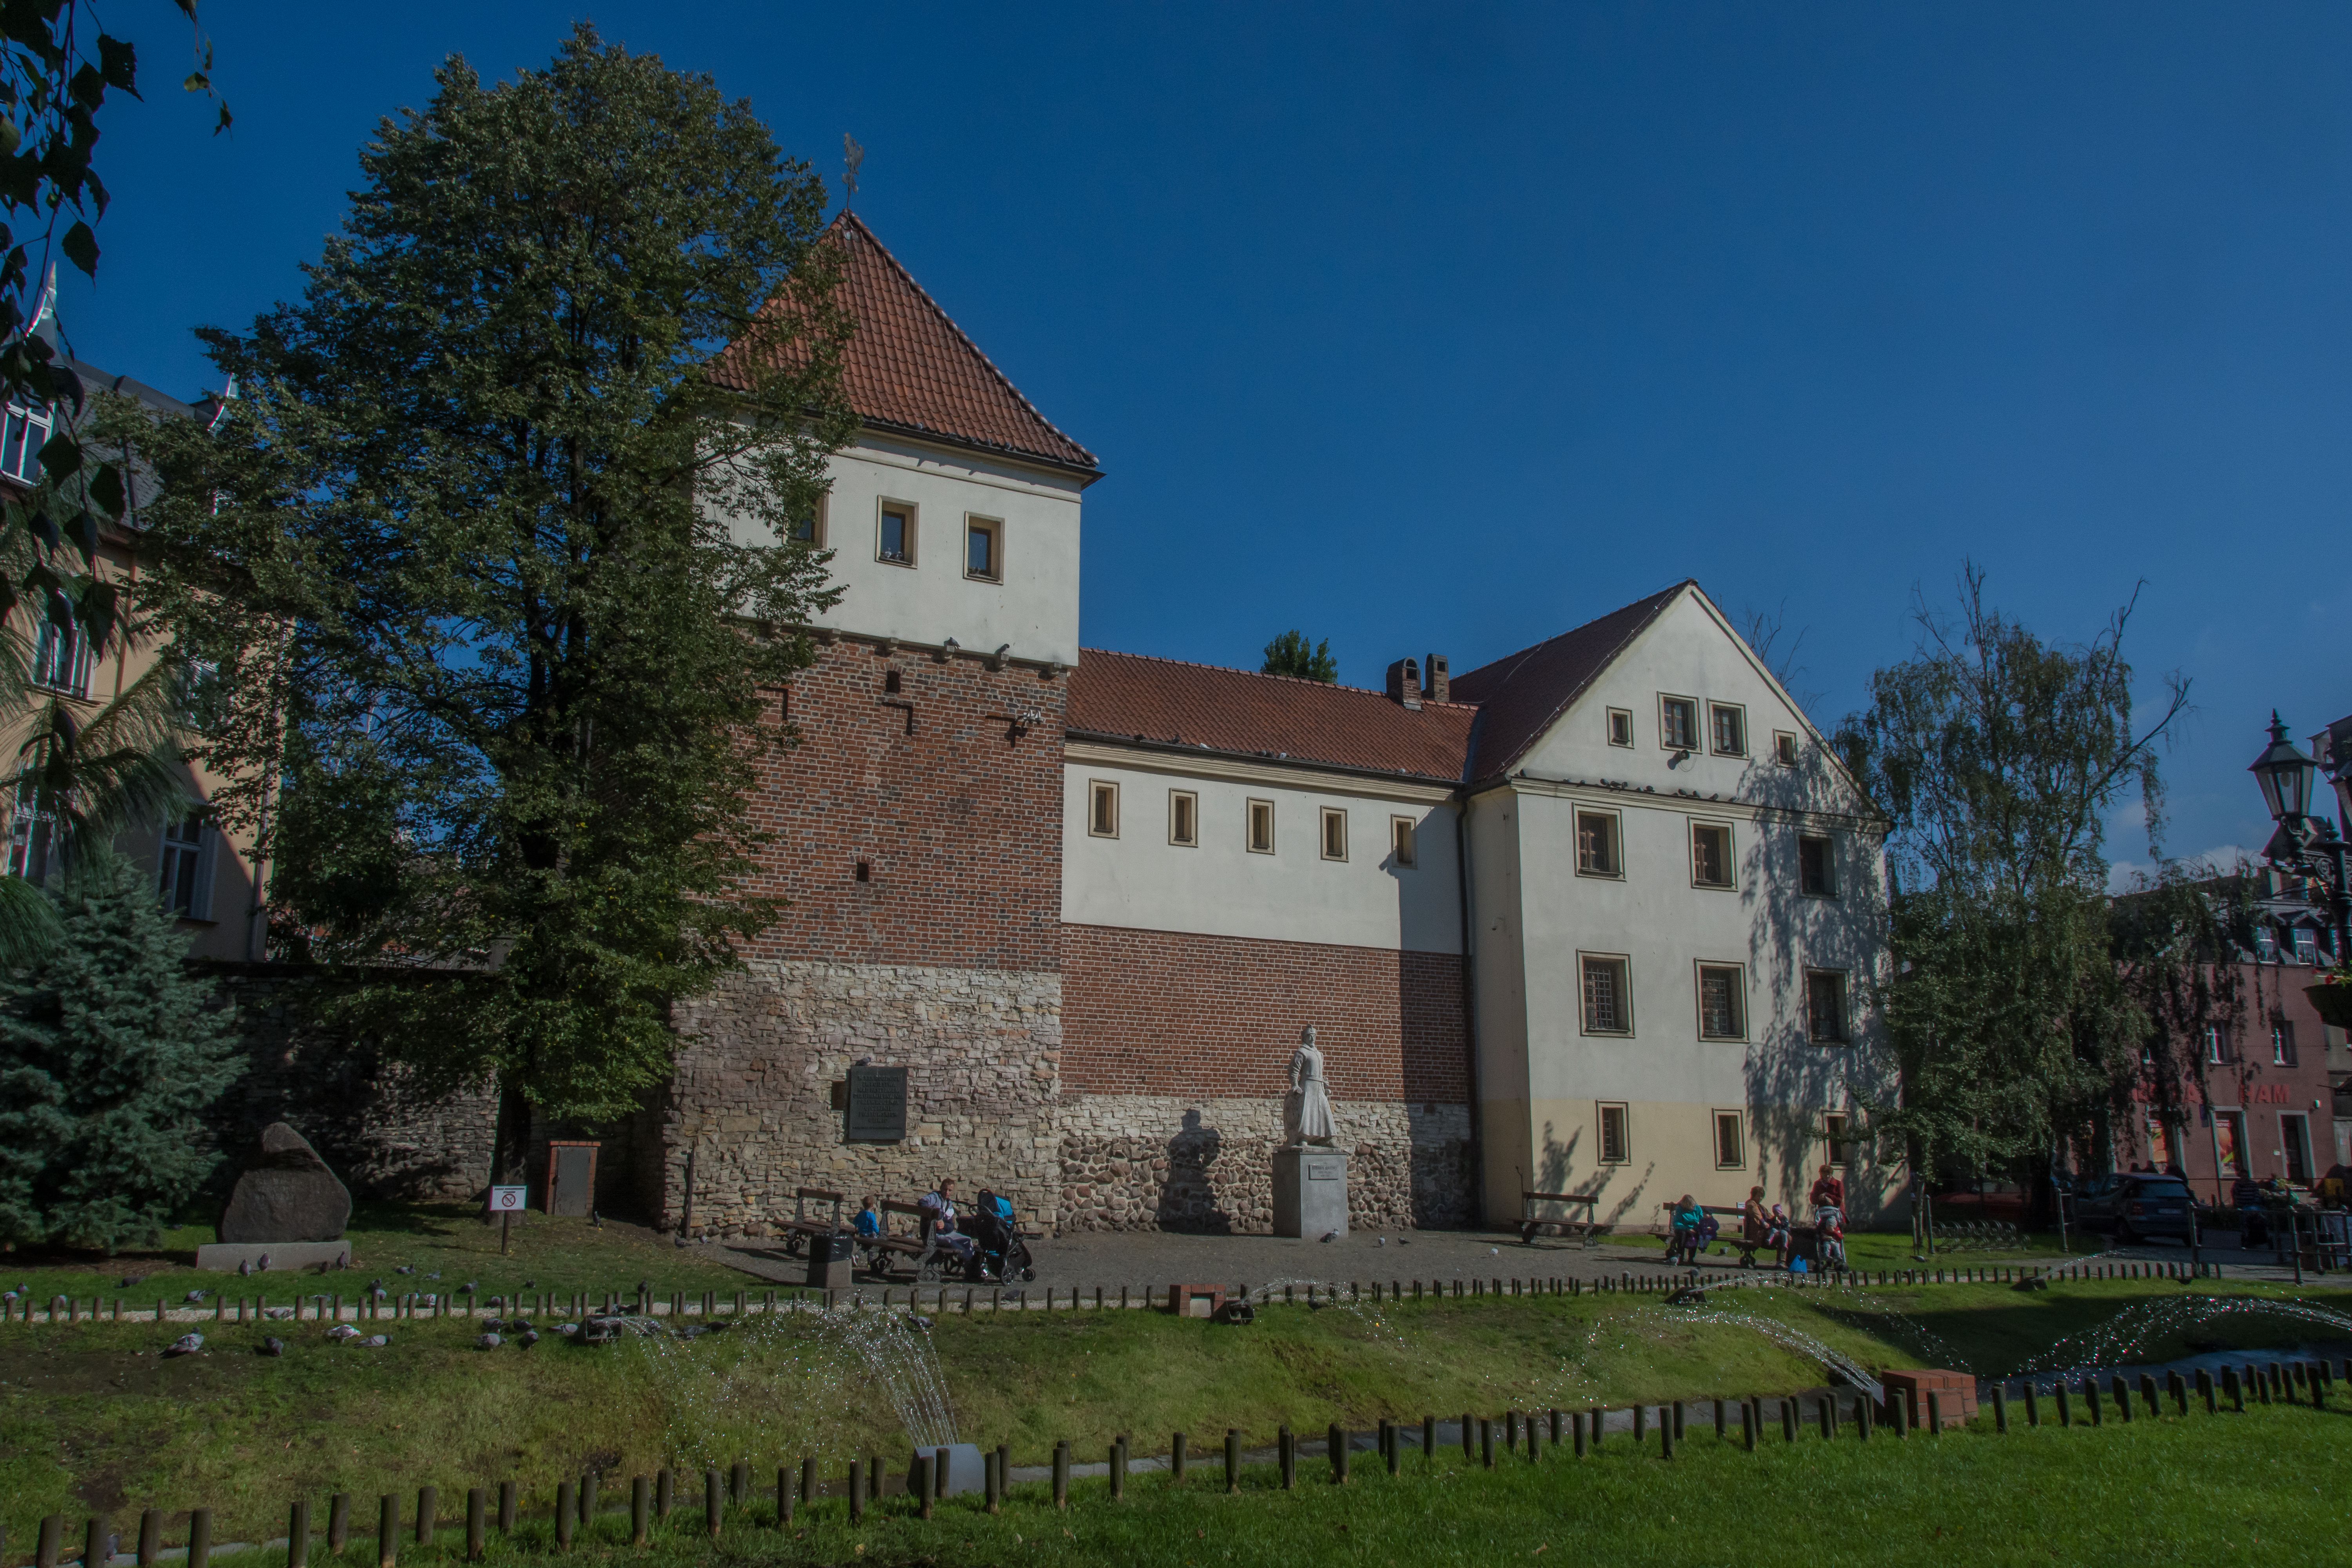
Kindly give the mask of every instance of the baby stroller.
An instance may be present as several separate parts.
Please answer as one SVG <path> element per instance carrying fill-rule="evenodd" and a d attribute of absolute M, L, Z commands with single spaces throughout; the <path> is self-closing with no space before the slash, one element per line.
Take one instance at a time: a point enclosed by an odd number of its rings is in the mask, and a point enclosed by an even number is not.
<path fill-rule="evenodd" d="M 974 1279 L 992 1279 L 1004 1283 L 1034 1279 L 1034 1258 L 1014 1228 L 1013 1208 L 1008 1200 L 984 1189 L 978 1194 L 971 1232 L 977 1245 L 971 1267 Z"/>
<path fill-rule="evenodd" d="M 1844 1271 L 1849 1268 L 1843 1242 L 1842 1213 L 1836 1206 L 1823 1205 L 1816 1210 L 1818 1263 L 1823 1268 Z"/>

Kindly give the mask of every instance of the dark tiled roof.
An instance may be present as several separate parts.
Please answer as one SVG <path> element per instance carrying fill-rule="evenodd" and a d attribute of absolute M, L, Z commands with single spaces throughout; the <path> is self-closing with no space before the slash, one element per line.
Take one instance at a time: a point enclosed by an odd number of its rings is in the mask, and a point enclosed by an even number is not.
<path fill-rule="evenodd" d="M 1475 711 L 1462 703 L 1429 703 L 1414 712 L 1379 692 L 1137 655 L 1087 650 L 1071 674 L 1066 724 L 1071 734 L 1204 748 L 1210 751 L 1458 783 L 1462 776 Z"/>
<path fill-rule="evenodd" d="M 1477 704 L 1481 710 L 1475 752 L 1466 774 L 1473 782 L 1498 777 L 1515 766 L 1584 689 L 1678 594 L 1696 584 L 1687 580 L 1555 637 L 1453 678 L 1450 694 L 1456 701 Z"/>
<path fill-rule="evenodd" d="M 844 384 L 848 402 L 862 420 L 873 426 L 1046 461 L 1061 467 L 1094 471 L 1097 459 L 1044 417 L 961 330 L 854 214 L 844 212 L 830 225 L 824 241 L 841 248 L 845 266 L 839 301 L 856 320 L 856 329 L 844 353 Z M 720 357 L 715 378 L 730 384 L 730 362 L 737 351 L 730 350 Z"/>

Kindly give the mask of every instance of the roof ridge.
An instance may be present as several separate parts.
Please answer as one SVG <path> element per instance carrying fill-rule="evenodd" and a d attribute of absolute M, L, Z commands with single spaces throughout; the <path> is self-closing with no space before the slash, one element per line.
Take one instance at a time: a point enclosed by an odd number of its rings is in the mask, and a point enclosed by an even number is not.
<path fill-rule="evenodd" d="M 1523 661 L 1525 658 L 1568 637 L 1578 635 L 1598 623 L 1671 595 L 1685 587 L 1698 587 L 1697 578 L 1685 577 L 1651 594 L 1625 603 L 1569 628 L 1518 649 L 1507 652 L 1453 679 L 1458 681 L 1473 674 L 1513 661 Z"/>
<path fill-rule="evenodd" d="M 1100 466 L 1097 455 L 1074 439 L 1041 412 L 947 312 L 855 212 L 845 206 L 829 227 L 836 230 L 850 226 L 870 244 L 888 265 L 997 381 L 1038 422 L 1084 457 L 1090 465 Z"/>
<path fill-rule="evenodd" d="M 1144 660 L 1223 674 L 1233 674 L 1264 680 L 1286 682 L 1312 689 L 1370 697 L 1385 702 L 1391 700 L 1384 689 L 1360 688 L 1330 681 L 1219 665 L 1163 656 L 1101 648 L 1088 648 L 1081 645 L 1081 658 L 1087 655 Z M 1423 706 L 1475 708 L 1478 704 L 1466 702 L 1441 702 L 1423 697 Z"/>

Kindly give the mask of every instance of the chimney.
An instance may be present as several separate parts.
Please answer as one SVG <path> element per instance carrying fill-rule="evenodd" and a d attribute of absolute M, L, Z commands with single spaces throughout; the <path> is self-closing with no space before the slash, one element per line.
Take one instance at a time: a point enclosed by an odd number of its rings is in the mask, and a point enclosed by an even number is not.
<path fill-rule="evenodd" d="M 1429 700 L 1442 703 L 1450 702 L 1450 679 L 1446 656 L 1433 654 L 1427 656 L 1424 665 L 1425 676 L 1424 694 Z"/>
<path fill-rule="evenodd" d="M 1422 707 L 1419 668 L 1413 659 L 1407 658 L 1392 663 L 1387 671 L 1387 695 L 1409 710 L 1417 710 Z"/>

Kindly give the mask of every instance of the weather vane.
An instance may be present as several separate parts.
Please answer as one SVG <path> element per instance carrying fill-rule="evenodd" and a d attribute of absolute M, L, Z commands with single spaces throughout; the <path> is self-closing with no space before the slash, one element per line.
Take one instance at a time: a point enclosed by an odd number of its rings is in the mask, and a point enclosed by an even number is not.
<path fill-rule="evenodd" d="M 846 131 L 843 138 L 845 153 L 845 208 L 855 195 L 858 187 L 858 174 L 866 151 Z"/>

